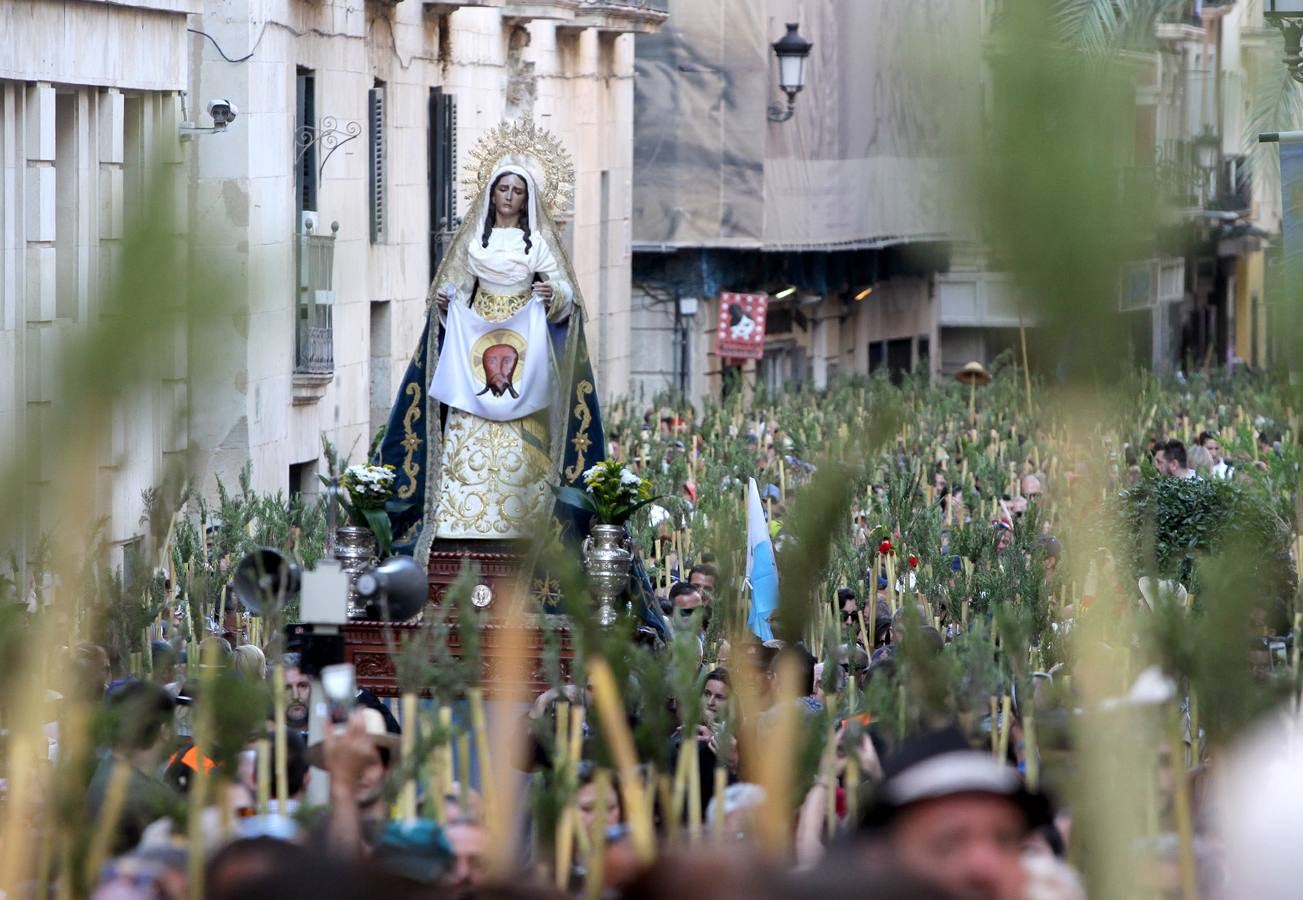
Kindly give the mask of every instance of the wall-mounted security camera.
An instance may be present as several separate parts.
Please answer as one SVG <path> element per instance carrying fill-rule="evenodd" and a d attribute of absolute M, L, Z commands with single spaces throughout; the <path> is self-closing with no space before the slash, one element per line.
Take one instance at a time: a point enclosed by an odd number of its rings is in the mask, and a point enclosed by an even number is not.
<path fill-rule="evenodd" d="M 219 98 L 208 102 L 207 107 L 208 114 L 213 120 L 215 129 L 222 129 L 235 120 L 238 114 L 238 108 L 228 100 Z"/>
<path fill-rule="evenodd" d="M 238 114 L 238 108 L 228 100 L 221 98 L 216 98 L 207 103 L 207 112 L 214 124 L 210 127 L 199 126 L 192 122 L 182 122 L 179 126 L 179 136 L 181 141 L 188 141 L 199 135 L 224 132 L 229 124 L 235 120 Z"/>

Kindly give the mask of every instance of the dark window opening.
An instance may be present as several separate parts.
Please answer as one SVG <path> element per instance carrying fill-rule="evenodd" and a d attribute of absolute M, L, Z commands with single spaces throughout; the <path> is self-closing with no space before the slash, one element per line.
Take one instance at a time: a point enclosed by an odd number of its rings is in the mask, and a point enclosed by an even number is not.
<path fill-rule="evenodd" d="M 458 224 L 456 216 L 456 98 L 439 88 L 432 88 L 429 99 L 428 157 L 429 171 L 429 254 L 430 276 L 433 277 L 452 240 Z"/>
<path fill-rule="evenodd" d="M 315 76 L 312 70 L 300 67 L 297 71 L 296 88 L 296 109 L 295 130 L 297 162 L 295 171 L 296 185 L 296 212 L 316 211 L 318 207 L 317 124 L 315 105 Z"/>

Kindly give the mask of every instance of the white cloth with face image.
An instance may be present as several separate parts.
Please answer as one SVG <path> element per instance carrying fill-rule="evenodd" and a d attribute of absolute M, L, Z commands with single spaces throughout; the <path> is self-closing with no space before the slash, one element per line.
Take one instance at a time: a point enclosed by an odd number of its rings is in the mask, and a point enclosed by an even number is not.
<path fill-rule="evenodd" d="M 446 322 L 444 343 L 430 387 L 430 394 L 445 405 L 488 420 L 504 422 L 522 418 L 550 406 L 554 381 L 554 366 L 543 304 L 534 298 L 509 318 L 498 322 L 486 321 L 470 308 L 457 304 L 450 305 Z M 512 373 L 495 383 L 492 375 L 505 361 Z"/>

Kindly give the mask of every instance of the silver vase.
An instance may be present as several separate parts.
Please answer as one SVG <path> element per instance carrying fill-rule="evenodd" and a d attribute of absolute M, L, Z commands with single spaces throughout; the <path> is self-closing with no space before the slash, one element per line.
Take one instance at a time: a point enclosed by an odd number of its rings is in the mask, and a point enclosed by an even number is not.
<path fill-rule="evenodd" d="M 349 586 L 347 601 L 347 615 L 351 618 L 361 617 L 366 611 L 357 604 L 356 579 L 361 573 L 375 564 L 377 560 L 378 543 L 373 533 L 369 528 L 354 526 L 346 526 L 337 528 L 334 555 L 340 563 L 341 569 L 349 578 Z"/>
<path fill-rule="evenodd" d="M 632 555 L 629 548 L 629 538 L 624 525 L 594 524 L 583 544 L 583 560 L 598 601 L 597 618 L 601 627 L 609 627 L 614 624 L 618 616 L 614 603 L 628 590 Z"/>

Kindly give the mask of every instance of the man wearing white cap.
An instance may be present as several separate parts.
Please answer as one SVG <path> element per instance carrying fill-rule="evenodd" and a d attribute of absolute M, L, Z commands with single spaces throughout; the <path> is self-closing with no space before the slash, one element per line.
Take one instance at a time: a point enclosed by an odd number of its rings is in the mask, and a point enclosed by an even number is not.
<path fill-rule="evenodd" d="M 995 760 L 990 753 L 971 749 L 959 732 L 953 729 L 914 737 L 884 762 L 884 777 L 875 802 L 867 811 L 861 825 L 861 841 L 871 862 L 892 864 L 948 890 L 957 897 L 978 900 L 1023 900 L 1026 878 L 1021 859 L 1024 840 L 1031 830 L 1051 821 L 1049 805 L 1043 796 L 1028 792 L 1016 770 Z"/>

